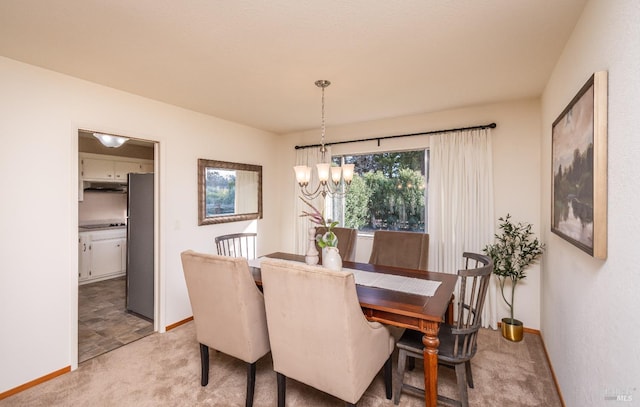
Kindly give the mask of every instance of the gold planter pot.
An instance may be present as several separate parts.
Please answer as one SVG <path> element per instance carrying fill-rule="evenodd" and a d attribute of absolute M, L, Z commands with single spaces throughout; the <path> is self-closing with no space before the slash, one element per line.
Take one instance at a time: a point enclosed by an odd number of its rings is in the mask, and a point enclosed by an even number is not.
<path fill-rule="evenodd" d="M 523 338 L 523 323 L 519 320 L 508 318 L 503 318 L 501 326 L 502 332 L 503 337 L 510 341 L 517 342 L 521 341 Z"/>

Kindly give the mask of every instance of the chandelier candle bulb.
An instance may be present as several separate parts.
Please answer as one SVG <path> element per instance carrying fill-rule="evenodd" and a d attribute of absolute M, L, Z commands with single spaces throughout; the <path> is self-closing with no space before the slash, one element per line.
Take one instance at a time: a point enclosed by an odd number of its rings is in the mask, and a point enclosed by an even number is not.
<path fill-rule="evenodd" d="M 331 176 L 332 180 L 335 185 L 339 184 L 342 174 L 342 168 L 340 167 L 332 167 L 330 168 L 331 172 Z"/>
<path fill-rule="evenodd" d="M 308 185 L 311 175 L 311 168 L 306 166 L 295 166 L 294 169 L 294 173 L 295 171 L 297 181 L 300 186 Z"/>
<path fill-rule="evenodd" d="M 344 164 L 342 167 L 342 174 L 344 182 L 348 184 L 350 184 L 353 178 L 354 172 L 354 164 Z"/>
<path fill-rule="evenodd" d="M 329 171 L 330 165 L 327 163 L 318 163 L 317 166 L 318 177 L 321 183 L 325 183 L 328 181 L 329 177 Z"/>

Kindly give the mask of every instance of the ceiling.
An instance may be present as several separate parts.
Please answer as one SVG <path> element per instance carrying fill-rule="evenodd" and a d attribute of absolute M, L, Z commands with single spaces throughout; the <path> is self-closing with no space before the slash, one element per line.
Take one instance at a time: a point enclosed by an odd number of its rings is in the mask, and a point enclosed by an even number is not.
<path fill-rule="evenodd" d="M 272 132 L 283 133 L 316 128 L 320 126 L 321 92 L 313 83 L 320 78 L 333 82 L 326 90 L 326 125 L 332 126 L 494 102 L 539 96 L 587 0 L 399 0 L 225 0 L 0 0 L 0 55 L 136 94 Z"/>

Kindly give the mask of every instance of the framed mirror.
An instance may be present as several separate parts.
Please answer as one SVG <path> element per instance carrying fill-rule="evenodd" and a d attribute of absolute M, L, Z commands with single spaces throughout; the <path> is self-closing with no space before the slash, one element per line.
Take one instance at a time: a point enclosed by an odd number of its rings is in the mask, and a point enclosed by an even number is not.
<path fill-rule="evenodd" d="M 262 166 L 203 159 L 198 159 L 198 225 L 204 225 L 249 220 L 262 218 Z"/>

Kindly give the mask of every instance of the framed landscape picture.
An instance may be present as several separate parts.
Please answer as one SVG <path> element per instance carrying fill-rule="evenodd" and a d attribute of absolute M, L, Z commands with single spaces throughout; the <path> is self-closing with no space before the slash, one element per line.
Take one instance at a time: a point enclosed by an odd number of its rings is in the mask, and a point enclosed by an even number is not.
<path fill-rule="evenodd" d="M 552 128 L 552 207 L 551 231 L 597 259 L 606 259 L 607 255 L 607 71 L 594 73 L 553 123 Z"/>

